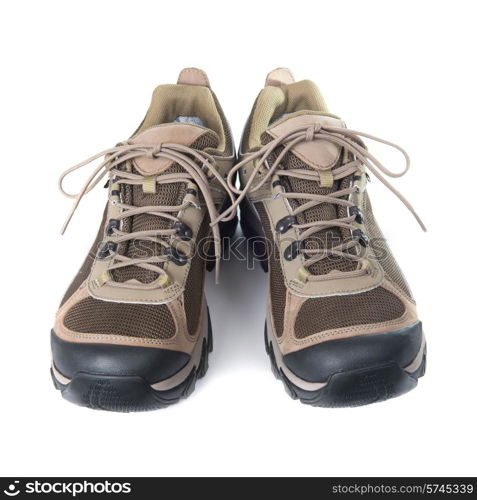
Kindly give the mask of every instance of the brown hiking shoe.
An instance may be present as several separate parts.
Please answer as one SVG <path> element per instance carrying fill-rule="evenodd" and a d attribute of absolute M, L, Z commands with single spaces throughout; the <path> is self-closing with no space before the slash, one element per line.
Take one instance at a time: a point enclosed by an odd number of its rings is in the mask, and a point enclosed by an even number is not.
<path fill-rule="evenodd" d="M 226 120 L 204 72 L 193 67 L 181 71 L 177 85 L 161 85 L 155 89 L 150 107 L 142 123 L 130 139 L 66 171 L 61 180 L 70 172 L 98 158 L 105 157 L 78 195 L 68 195 L 76 200 L 72 213 L 83 196 L 107 175 L 109 197 L 100 228 L 90 253 L 63 298 L 51 336 L 53 357 L 52 374 L 55 385 L 66 399 L 82 406 L 115 411 L 139 411 L 164 407 L 191 393 L 197 378 L 203 376 L 207 370 L 208 354 L 212 349 L 212 335 L 204 291 L 204 268 L 212 269 L 220 255 L 220 230 L 223 237 L 233 233 L 236 223 L 235 213 L 217 225 L 218 212 L 230 205 L 233 197 L 224 179 L 234 163 L 234 146 Z"/>
<path fill-rule="evenodd" d="M 240 171 L 242 189 L 236 191 L 241 202 L 241 222 L 245 235 L 251 239 L 256 256 L 262 259 L 269 272 L 270 297 L 266 325 L 266 346 L 275 372 L 283 381 L 291 396 L 311 405 L 332 407 L 361 405 L 394 397 L 414 388 L 425 367 L 425 341 L 410 290 L 383 237 L 374 217 L 366 188 L 369 174 L 374 175 L 396 194 L 415 215 L 411 205 L 384 179 L 383 174 L 398 176 L 404 174 L 408 166 L 408 155 L 399 147 L 371 136 L 347 129 L 343 121 L 329 112 L 317 87 L 310 81 L 295 82 L 289 70 L 279 68 L 268 75 L 266 85 L 257 98 L 243 136 L 240 163 L 233 168 Z M 392 174 L 368 152 L 361 138 L 377 140 L 396 148 L 404 154 L 407 165 L 404 173 Z"/>

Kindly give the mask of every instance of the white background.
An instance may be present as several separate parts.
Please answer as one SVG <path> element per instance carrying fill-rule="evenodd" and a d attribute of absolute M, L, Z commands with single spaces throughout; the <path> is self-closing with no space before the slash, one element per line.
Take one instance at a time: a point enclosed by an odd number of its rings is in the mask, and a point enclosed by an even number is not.
<path fill-rule="evenodd" d="M 1 245 L 0 439 L 2 475 L 476 475 L 476 295 L 475 180 L 476 52 L 475 2 L 405 1 L 203 1 L 67 1 L 2 2 L 0 9 Z M 272 375 L 262 341 L 267 277 L 258 269 L 249 272 L 240 261 L 224 265 L 219 287 L 208 275 L 207 291 L 216 342 L 209 371 L 190 398 L 171 408 L 144 414 L 116 414 L 79 408 L 63 400 L 50 381 L 49 331 L 60 299 L 92 242 L 101 216 L 105 193 L 101 188 L 85 199 L 64 238 L 58 232 L 71 203 L 56 191 L 56 178 L 65 168 L 130 136 L 144 115 L 154 86 L 173 82 L 184 65 L 205 68 L 232 126 L 236 142 L 267 72 L 278 66 L 290 66 L 298 79 L 315 79 L 333 112 L 345 119 L 348 126 L 398 142 L 408 150 L 413 160 L 411 173 L 394 183 L 412 202 L 430 229 L 424 235 L 405 208 L 375 179 L 370 188 L 377 216 L 413 288 L 429 342 L 428 371 L 416 390 L 396 400 L 357 409 L 328 410 L 308 407 L 290 399 Z M 379 148 L 374 150 L 390 168 L 400 168 L 399 158 Z"/>

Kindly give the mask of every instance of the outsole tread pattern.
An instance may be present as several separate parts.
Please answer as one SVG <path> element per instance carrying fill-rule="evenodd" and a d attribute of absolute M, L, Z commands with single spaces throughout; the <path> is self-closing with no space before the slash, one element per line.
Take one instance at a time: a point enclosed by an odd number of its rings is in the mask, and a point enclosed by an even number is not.
<path fill-rule="evenodd" d="M 276 361 L 272 344 L 269 340 L 265 328 L 265 347 L 270 359 L 272 371 L 276 377 L 282 381 L 286 391 L 291 398 L 300 400 L 304 404 L 320 407 L 331 408 L 357 407 L 387 400 L 405 394 L 417 386 L 419 378 L 425 374 L 426 360 L 426 353 L 424 353 L 423 359 L 418 369 L 412 373 L 408 373 L 395 362 L 390 362 L 350 371 L 334 373 L 328 380 L 326 386 L 316 391 L 307 391 L 293 384 L 279 367 Z"/>
<path fill-rule="evenodd" d="M 63 397 L 72 403 L 92 409 L 119 412 L 139 412 L 155 410 L 165 408 L 187 397 L 194 391 L 196 381 L 204 376 L 208 369 L 208 357 L 213 348 L 211 323 L 208 317 L 208 337 L 203 342 L 200 362 L 197 368 L 193 367 L 186 379 L 179 385 L 169 390 L 163 391 L 155 391 L 146 380 L 139 376 L 109 376 L 78 372 L 66 386 L 56 379 L 52 369 L 51 374 L 55 388 L 61 391 Z"/>

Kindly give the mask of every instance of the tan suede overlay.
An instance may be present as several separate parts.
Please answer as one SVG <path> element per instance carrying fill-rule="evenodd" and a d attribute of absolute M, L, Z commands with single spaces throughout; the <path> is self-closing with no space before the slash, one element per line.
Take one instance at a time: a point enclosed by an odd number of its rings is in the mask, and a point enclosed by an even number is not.
<path fill-rule="evenodd" d="M 291 151 L 303 161 L 308 164 L 319 169 L 329 169 L 335 165 L 340 155 L 341 148 L 334 144 L 327 141 L 317 141 L 309 142 L 303 141 L 294 146 Z M 312 125 L 317 126 L 329 126 L 339 128 L 344 128 L 344 122 L 338 119 L 318 114 L 298 114 L 297 116 L 287 117 L 273 124 L 267 131 L 272 137 L 277 138 L 299 127 Z"/>
<path fill-rule="evenodd" d="M 180 123 L 165 124 L 150 128 L 145 131 L 138 134 L 127 142 L 134 144 L 160 145 L 164 143 L 174 143 L 189 146 L 194 143 L 197 139 L 210 131 L 207 129 L 199 126 Z M 164 171 L 172 165 L 174 161 L 164 158 L 151 158 L 144 156 L 134 159 L 134 165 L 141 174 L 146 176 L 159 174 Z"/>

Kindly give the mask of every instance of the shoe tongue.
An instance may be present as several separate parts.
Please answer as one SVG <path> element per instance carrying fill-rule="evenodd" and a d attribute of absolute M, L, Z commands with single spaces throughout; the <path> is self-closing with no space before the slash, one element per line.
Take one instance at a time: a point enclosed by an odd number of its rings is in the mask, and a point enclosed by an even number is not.
<path fill-rule="evenodd" d="M 281 163 L 281 169 L 301 169 L 308 170 L 324 169 L 329 170 L 341 164 L 342 158 L 342 147 L 325 140 L 300 141 L 285 155 Z M 300 127 L 317 125 L 340 128 L 345 128 L 345 123 L 338 119 L 317 113 L 307 112 L 299 114 L 286 115 L 274 122 L 262 136 L 262 142 L 267 143 Z M 315 181 L 292 177 L 282 177 L 282 182 L 285 190 L 289 192 L 308 194 L 328 195 L 340 189 L 349 187 L 351 179 L 347 177 L 339 181 L 335 181 L 331 187 L 321 187 L 319 175 Z M 330 203 L 322 203 L 297 215 L 297 223 L 303 224 L 346 217 L 346 208 Z M 317 249 L 330 248 L 349 238 L 349 232 L 336 227 L 320 231 L 303 242 L 305 249 Z M 333 257 L 328 257 L 315 263 L 309 267 L 310 274 L 323 275 L 335 270 L 346 272 L 356 269 L 356 263 L 348 259 Z M 290 205 L 294 209 L 310 200 L 304 199 L 289 199 Z M 271 164 L 278 155 L 279 150 L 270 159 Z"/>
<path fill-rule="evenodd" d="M 127 142 L 132 144 L 163 145 L 173 143 L 191 147 L 198 150 L 203 150 L 207 148 L 217 148 L 219 141 L 217 134 L 211 130 L 204 127 L 188 123 L 179 122 L 161 125 L 150 128 L 136 135 Z M 157 184 L 155 193 L 145 193 L 141 185 L 123 185 L 122 192 L 124 203 L 137 207 L 152 206 L 173 206 L 180 205 L 186 193 L 186 182 L 181 182 L 163 184 Z M 123 232 L 131 232 L 166 229 L 172 227 L 173 222 L 169 219 L 145 213 L 124 219 Z M 168 173 L 185 171 L 181 166 L 169 159 L 140 157 L 133 160 L 134 170 L 144 176 L 157 175 L 167 170 Z M 139 243 L 131 242 L 120 245 L 120 253 L 131 258 L 136 258 L 163 254 L 164 250 L 161 245 L 146 241 L 140 241 Z M 149 283 L 157 278 L 157 274 L 151 271 L 134 266 L 127 266 L 113 271 L 113 278 L 117 281 L 137 280 L 143 283 Z"/>
<path fill-rule="evenodd" d="M 172 123 L 164 124 L 150 128 L 136 135 L 128 141 L 131 144 L 142 144 L 158 146 L 170 143 L 180 144 L 186 146 L 192 146 L 196 149 L 217 148 L 219 143 L 219 139 L 217 134 L 211 130 L 202 126 L 179 121 Z M 159 174 L 173 165 L 173 160 L 161 157 L 155 158 L 150 158 L 144 156 L 134 159 L 134 166 L 139 173 L 146 176 Z M 187 117 L 177 117 L 182 119 Z"/>
<path fill-rule="evenodd" d="M 308 166 L 321 169 L 329 169 L 334 167 L 337 163 L 341 155 L 341 147 L 328 141 L 322 140 L 317 140 L 313 141 L 302 141 L 295 145 L 291 150 L 292 153 Z M 284 135 L 300 127 L 313 126 L 319 126 L 341 128 L 345 128 L 345 123 L 336 118 L 322 115 L 318 113 L 304 113 L 300 114 L 286 115 L 276 121 L 267 129 L 266 133 L 275 139 Z"/>

